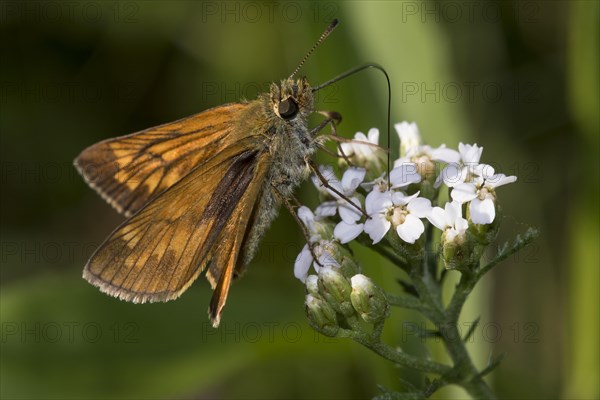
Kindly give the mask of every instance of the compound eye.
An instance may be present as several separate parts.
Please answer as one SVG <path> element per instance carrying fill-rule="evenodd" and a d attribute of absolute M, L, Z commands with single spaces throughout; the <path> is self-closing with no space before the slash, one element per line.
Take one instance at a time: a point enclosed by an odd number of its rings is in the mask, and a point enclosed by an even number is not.
<path fill-rule="evenodd" d="M 292 98 L 288 98 L 279 102 L 278 109 L 279 114 L 283 119 L 288 120 L 296 116 L 298 112 L 298 105 Z"/>

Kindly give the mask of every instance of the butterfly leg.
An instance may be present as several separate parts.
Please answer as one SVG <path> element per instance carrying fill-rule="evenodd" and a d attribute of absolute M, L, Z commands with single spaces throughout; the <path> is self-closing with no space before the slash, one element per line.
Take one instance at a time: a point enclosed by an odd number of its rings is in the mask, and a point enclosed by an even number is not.
<path fill-rule="evenodd" d="M 322 121 L 319 125 L 311 130 L 310 134 L 314 137 L 328 125 L 331 127 L 331 134 L 327 135 L 323 135 L 315 139 L 318 143 L 320 149 L 333 156 L 343 158 L 350 166 L 352 164 L 342 148 L 340 138 L 337 134 L 337 126 L 342 122 L 342 115 L 334 111 L 316 111 L 316 113 L 323 115 L 326 119 Z M 331 138 L 336 141 L 339 154 L 336 154 L 325 148 L 322 142 L 327 138 Z"/>
<path fill-rule="evenodd" d="M 354 203 L 345 195 L 329 184 L 329 183 L 319 170 L 318 166 L 309 158 L 305 160 L 308 166 L 321 182 L 324 187 L 330 190 L 341 198 L 345 200 L 350 205 L 355 208 L 363 215 L 368 219 L 370 219 L 370 217 L 363 208 L 359 206 Z"/>
<path fill-rule="evenodd" d="M 366 141 L 362 141 L 354 139 L 349 139 L 342 137 L 337 134 L 337 126 L 341 121 L 341 116 L 338 112 L 320 111 L 315 111 L 318 113 L 325 116 L 327 118 L 320 125 L 311 130 L 311 134 L 314 136 L 328 124 L 331 126 L 331 134 L 324 134 L 319 136 L 315 139 L 318 143 L 318 148 L 331 156 L 344 159 L 346 163 L 350 166 L 354 165 L 344 151 L 340 143 L 350 143 L 361 144 L 372 147 L 379 151 L 389 153 L 389 150 L 376 144 Z M 323 144 L 324 139 L 330 139 L 337 142 L 338 154 L 337 154 L 326 148 Z"/>

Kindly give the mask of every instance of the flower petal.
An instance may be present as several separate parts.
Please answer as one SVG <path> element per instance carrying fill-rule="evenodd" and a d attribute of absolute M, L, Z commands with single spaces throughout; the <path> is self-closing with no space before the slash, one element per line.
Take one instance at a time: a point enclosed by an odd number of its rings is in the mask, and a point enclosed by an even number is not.
<path fill-rule="evenodd" d="M 462 218 L 457 219 L 454 224 L 454 228 L 459 234 L 463 234 L 468 228 L 468 221 L 464 218 L 460 217 Z"/>
<path fill-rule="evenodd" d="M 309 245 L 306 244 L 297 257 L 294 264 L 294 276 L 304 283 L 306 279 L 308 272 L 313 261 L 312 255 L 309 249 Z"/>
<path fill-rule="evenodd" d="M 432 207 L 430 214 L 426 217 L 431 223 L 433 225 L 437 228 L 443 231 L 447 228 L 446 217 L 446 211 L 439 207 Z"/>
<path fill-rule="evenodd" d="M 382 214 L 375 214 L 369 219 L 365 222 L 364 227 L 364 232 L 368 234 L 373 241 L 373 244 L 375 244 L 382 240 L 382 239 L 390 228 L 392 223 L 386 219 Z"/>
<path fill-rule="evenodd" d="M 443 170 L 439 175 L 438 174 L 434 183 L 434 188 L 437 189 L 440 187 L 442 182 L 444 182 L 443 177 Z"/>
<path fill-rule="evenodd" d="M 455 163 L 451 163 L 446 165 L 442 171 L 440 176 L 444 183 L 449 187 L 453 187 L 459 184 L 464 182 L 464 175 L 462 169 L 459 164 Z"/>
<path fill-rule="evenodd" d="M 467 165 L 471 164 L 473 165 L 478 164 L 484 147 L 480 147 L 476 144 L 471 145 L 467 144 L 463 144 L 462 141 L 459 145 L 459 152 L 461 156 L 463 163 Z"/>
<path fill-rule="evenodd" d="M 405 157 L 400 157 L 400 158 L 394 161 L 393 168 L 395 168 L 399 167 L 403 164 L 407 163 L 411 163 L 411 158 L 407 156 L 403 156 Z"/>
<path fill-rule="evenodd" d="M 371 128 L 368 132 L 368 141 L 374 144 L 378 145 L 379 139 L 379 129 L 375 128 Z"/>
<path fill-rule="evenodd" d="M 408 214 L 405 219 L 404 223 L 403 223 L 396 228 L 398 234 L 401 239 L 408 243 L 413 244 L 421 235 L 424 231 L 424 225 L 421 220 L 412 214 Z"/>
<path fill-rule="evenodd" d="M 424 218 L 431 213 L 431 202 L 429 199 L 417 197 L 418 198 L 414 198 L 408 203 L 407 208 L 411 215 L 413 215 L 418 218 Z"/>
<path fill-rule="evenodd" d="M 477 197 L 477 187 L 472 183 L 463 183 L 453 188 L 451 195 L 452 199 L 462 204 L 471 201 Z"/>
<path fill-rule="evenodd" d="M 365 206 L 367 214 L 371 216 L 376 213 L 382 212 L 393 205 L 392 200 L 392 195 L 390 191 L 381 192 L 376 185 L 371 192 L 367 196 L 365 200 Z"/>
<path fill-rule="evenodd" d="M 517 181 L 517 177 L 515 176 L 504 176 L 506 175 L 500 173 L 492 176 L 486 179 L 485 184 L 485 186 L 492 187 L 490 188 L 495 188 L 501 186 L 511 183 L 513 183 Z"/>
<path fill-rule="evenodd" d="M 327 182 L 331 182 L 333 180 L 337 180 L 337 177 L 336 177 L 332 167 L 328 165 L 329 166 L 320 165 L 319 170 L 320 174 L 324 177 Z M 311 179 L 318 191 L 324 194 L 328 194 L 328 191 L 323 184 L 320 178 L 316 175 L 312 175 Z"/>
<path fill-rule="evenodd" d="M 397 132 L 400 139 L 400 151 L 401 155 L 405 155 L 410 152 L 421 144 L 421 137 L 416 123 L 409 123 L 403 120 L 403 122 L 395 124 L 394 127 Z"/>
<path fill-rule="evenodd" d="M 439 147 L 431 150 L 431 159 L 435 161 L 439 161 L 447 163 L 458 163 L 460 160 L 460 153 L 453 149 L 446 148 L 445 145 Z"/>
<path fill-rule="evenodd" d="M 302 206 L 298 209 L 297 214 L 299 218 L 303 223 L 311 232 L 314 231 L 314 222 L 315 216 L 311 210 L 307 207 L 306 206 Z"/>
<path fill-rule="evenodd" d="M 315 215 L 320 218 L 334 216 L 336 213 L 337 209 L 337 205 L 338 205 L 336 201 L 325 201 L 317 207 L 315 211 Z"/>
<path fill-rule="evenodd" d="M 347 243 L 353 240 L 357 237 L 363 232 L 364 228 L 364 224 L 350 224 L 343 221 L 339 222 L 334 229 L 334 237 L 338 239 L 343 244 Z"/>
<path fill-rule="evenodd" d="M 478 165 L 474 165 L 470 166 L 471 171 L 476 175 L 477 175 L 485 179 L 487 179 L 490 177 L 494 176 L 495 172 L 495 171 L 494 167 L 488 164 L 476 164 Z"/>
<path fill-rule="evenodd" d="M 390 173 L 390 181 L 392 185 L 392 188 L 399 188 L 407 186 L 413 183 L 419 183 L 422 178 L 418 171 L 416 163 L 404 163 L 393 169 Z"/>
<path fill-rule="evenodd" d="M 469 206 L 470 214 L 470 218 L 473 223 L 478 224 L 488 224 L 492 223 L 495 218 L 495 208 L 493 200 L 489 198 L 484 199 L 483 201 L 478 198 L 476 198 L 471 201 Z"/>
<path fill-rule="evenodd" d="M 368 141 L 368 139 L 366 135 L 362 132 L 357 132 L 354 137 L 354 140 L 360 141 L 364 141 L 364 142 Z"/>
<path fill-rule="evenodd" d="M 412 195 L 406 195 L 402 192 L 393 192 L 392 195 L 392 201 L 393 205 L 398 206 L 403 206 L 409 203 L 414 199 L 417 198 L 420 193 L 420 191 L 418 191 Z"/>
<path fill-rule="evenodd" d="M 354 147 L 352 143 L 350 142 L 344 142 L 339 144 L 343 152 L 346 156 L 350 156 L 354 154 Z M 339 148 L 338 149 L 338 154 L 342 155 L 339 149 Z"/>
<path fill-rule="evenodd" d="M 447 226 L 453 226 L 457 220 L 462 217 L 462 203 L 457 201 L 447 202 L 445 206 L 446 220 Z"/>
<path fill-rule="evenodd" d="M 347 196 L 351 196 L 362 182 L 363 182 L 366 172 L 365 168 L 349 167 L 344 173 L 342 178 L 341 185 L 343 189 L 343 193 Z"/>
<path fill-rule="evenodd" d="M 344 200 L 339 200 L 339 205 L 338 209 L 340 216 L 342 220 L 348 223 L 353 223 L 357 221 L 361 218 L 362 214 L 356 207 L 354 207 Z M 352 203 L 360 207 L 360 201 L 355 197 L 350 199 Z"/>

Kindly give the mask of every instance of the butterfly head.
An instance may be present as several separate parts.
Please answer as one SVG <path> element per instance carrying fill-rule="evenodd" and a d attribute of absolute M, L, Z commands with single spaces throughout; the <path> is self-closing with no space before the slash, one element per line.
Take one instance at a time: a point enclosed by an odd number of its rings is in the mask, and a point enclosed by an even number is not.
<path fill-rule="evenodd" d="M 279 85 L 272 83 L 270 90 L 270 100 L 272 108 L 277 117 L 285 121 L 290 121 L 294 120 L 299 116 L 306 118 L 313 111 L 313 98 L 312 89 L 305 77 L 295 80 L 290 78 L 282 80 Z"/>

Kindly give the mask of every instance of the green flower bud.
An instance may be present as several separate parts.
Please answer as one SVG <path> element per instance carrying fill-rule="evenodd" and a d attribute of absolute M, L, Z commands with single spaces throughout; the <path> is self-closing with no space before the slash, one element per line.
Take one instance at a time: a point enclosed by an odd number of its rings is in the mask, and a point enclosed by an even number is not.
<path fill-rule="evenodd" d="M 423 235 L 413 244 L 404 242 L 398 235 L 395 229 L 390 229 L 386 234 L 386 238 L 396 253 L 406 260 L 408 266 L 413 267 L 421 265 L 421 262 L 424 255 L 425 243 L 425 235 Z"/>
<path fill-rule="evenodd" d="M 352 276 L 360 272 L 360 268 L 357 262 L 355 261 L 353 256 L 349 249 L 342 245 L 334 241 L 335 245 L 335 256 L 340 265 L 339 270 L 343 275 L 349 279 Z"/>
<path fill-rule="evenodd" d="M 382 321 L 389 316 L 390 306 L 382 289 L 377 286 L 367 277 L 361 274 L 357 274 L 351 278 L 351 284 L 352 288 L 351 297 L 351 301 L 354 308 L 365 322 L 373 324 Z"/>
<path fill-rule="evenodd" d="M 307 294 L 317 295 L 319 294 L 318 283 L 318 277 L 315 275 L 309 275 L 307 278 L 305 283 L 307 291 Z"/>
<path fill-rule="evenodd" d="M 339 331 L 339 327 L 334 309 L 324 300 L 318 296 L 310 294 L 307 294 L 305 302 L 305 309 L 309 322 L 314 329 L 326 336 L 332 337 L 336 336 L 337 332 Z"/>
<path fill-rule="evenodd" d="M 348 280 L 337 267 L 326 266 L 320 269 L 318 282 L 320 293 L 333 308 L 335 310 L 348 317 L 354 314 L 355 312 L 350 301 L 350 295 L 352 288 Z"/>
<path fill-rule="evenodd" d="M 442 235 L 442 256 L 446 269 L 454 269 L 460 271 L 467 271 L 472 270 L 477 266 L 484 247 L 479 244 L 469 235 L 466 232 L 458 235 L 454 234 L 450 238 L 447 230 Z"/>

